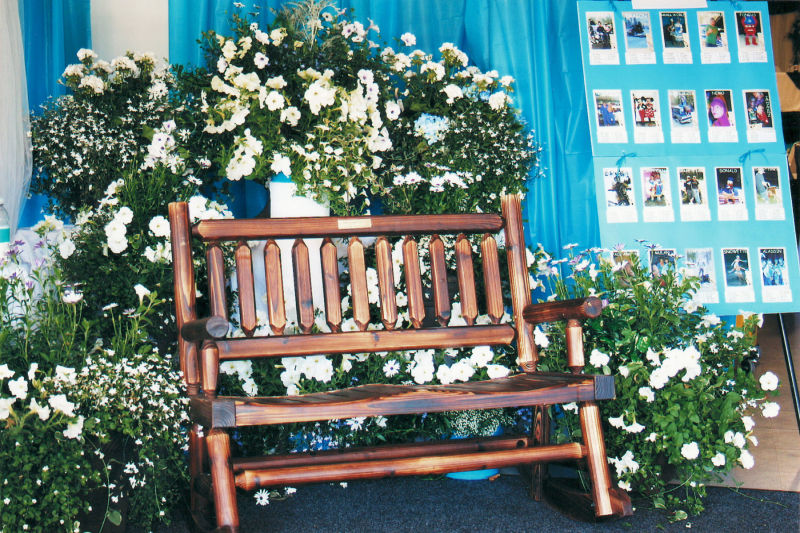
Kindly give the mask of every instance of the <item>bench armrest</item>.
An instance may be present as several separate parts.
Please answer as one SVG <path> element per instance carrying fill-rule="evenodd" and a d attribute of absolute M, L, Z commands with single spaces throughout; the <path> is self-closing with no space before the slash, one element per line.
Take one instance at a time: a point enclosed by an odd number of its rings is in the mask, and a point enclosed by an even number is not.
<path fill-rule="evenodd" d="M 183 324 L 180 331 L 180 335 L 188 342 L 199 342 L 224 338 L 227 334 L 229 329 L 229 324 L 227 320 L 220 316 L 212 316 L 210 317 L 189 321 Z"/>
<path fill-rule="evenodd" d="M 577 299 L 547 302 L 527 305 L 523 310 L 523 316 L 526 322 L 535 324 L 565 320 L 594 318 L 600 315 L 607 302 L 596 297 L 589 297 Z"/>

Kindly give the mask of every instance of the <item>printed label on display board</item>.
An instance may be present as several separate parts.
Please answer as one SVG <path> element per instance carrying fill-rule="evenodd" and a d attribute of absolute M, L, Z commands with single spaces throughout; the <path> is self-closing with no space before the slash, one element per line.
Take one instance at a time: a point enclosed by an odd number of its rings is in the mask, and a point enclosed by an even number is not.
<path fill-rule="evenodd" d="M 768 62 L 761 20 L 761 13 L 757 11 L 736 11 L 735 13 L 737 32 L 739 63 L 757 62 Z"/>
<path fill-rule="evenodd" d="M 608 223 L 621 223 L 638 222 L 638 217 L 634 197 L 632 171 L 628 166 L 624 168 L 604 168 L 603 172 L 606 200 L 606 218 Z"/>
<path fill-rule="evenodd" d="M 626 64 L 656 64 L 656 58 L 653 39 L 653 30 L 649 12 L 622 12 L 625 34 L 625 42 L 626 46 L 625 59 Z"/>
<path fill-rule="evenodd" d="M 789 274 L 786 261 L 786 255 L 785 248 L 759 248 L 759 258 L 762 288 L 762 300 L 765 302 L 788 302 L 792 300 L 792 293 L 789 284 Z"/>
<path fill-rule="evenodd" d="M 621 90 L 594 90 L 594 119 L 597 126 L 597 139 L 598 143 L 628 143 L 628 138 L 624 123 L 624 114 L 622 108 L 622 95 Z"/>
<path fill-rule="evenodd" d="M 641 170 L 641 181 L 644 201 L 643 216 L 644 222 L 674 222 L 674 214 L 672 206 L 670 182 L 668 168 L 664 167 L 643 167 Z"/>
<path fill-rule="evenodd" d="M 723 12 L 719 11 L 699 11 L 697 14 L 699 29 L 699 38 L 701 54 L 701 62 L 706 64 L 723 63 L 730 63 L 731 59 L 728 44 L 726 21 Z"/>
<path fill-rule="evenodd" d="M 611 64 L 619 64 L 619 57 L 617 45 L 617 38 L 615 28 L 614 13 L 609 11 L 601 12 L 586 12 L 586 19 L 589 41 L 589 55 L 590 63 L 594 65 Z"/>
<path fill-rule="evenodd" d="M 749 254 L 747 248 L 723 248 L 722 252 L 725 286 L 725 300 L 728 302 L 752 302 L 755 298 Z"/>
<path fill-rule="evenodd" d="M 780 171 L 778 167 L 753 167 L 753 176 L 755 203 L 755 216 L 756 220 L 785 220 L 785 215 L 783 205 L 783 198 L 780 181 Z"/>
<path fill-rule="evenodd" d="M 722 221 L 739 221 L 748 219 L 742 175 L 742 171 L 741 167 L 717 167 L 715 171 L 717 189 L 718 207 L 718 219 Z"/>
<path fill-rule="evenodd" d="M 691 90 L 668 90 L 671 143 L 701 143 L 697 111 L 697 105 L 695 91 Z"/>
<path fill-rule="evenodd" d="M 659 12 L 663 49 L 663 62 L 666 64 L 674 64 L 678 63 L 691 64 L 692 58 L 686 12 L 669 11 Z"/>
<path fill-rule="evenodd" d="M 707 221 L 711 219 L 707 190 L 707 182 L 704 167 L 678 167 L 677 169 L 680 192 L 680 215 L 682 221 Z"/>
<path fill-rule="evenodd" d="M 744 90 L 743 94 L 745 106 L 747 130 L 747 140 L 751 143 L 775 143 L 777 138 L 774 125 L 771 101 L 769 91 L 765 90 Z"/>
<path fill-rule="evenodd" d="M 633 111 L 634 125 L 634 143 L 663 143 L 664 139 L 662 126 L 658 90 L 635 90 L 631 92 L 631 102 Z"/>
<path fill-rule="evenodd" d="M 708 130 L 709 142 L 730 142 L 734 143 L 738 142 L 738 134 L 735 126 L 735 114 L 733 108 L 732 91 L 725 89 L 705 90 L 705 96 L 708 124 Z"/>
<path fill-rule="evenodd" d="M 713 248 L 690 248 L 686 250 L 685 263 L 687 274 L 698 278 L 699 282 L 699 286 L 694 297 L 696 301 L 703 304 L 719 302 L 719 296 L 717 288 L 717 279 L 714 265 Z"/>

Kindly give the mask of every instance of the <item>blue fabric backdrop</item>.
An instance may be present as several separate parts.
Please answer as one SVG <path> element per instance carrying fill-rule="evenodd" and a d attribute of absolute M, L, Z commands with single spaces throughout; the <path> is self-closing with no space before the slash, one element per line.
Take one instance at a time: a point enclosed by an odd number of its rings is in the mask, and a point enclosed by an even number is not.
<path fill-rule="evenodd" d="M 18 0 L 25 59 L 29 106 L 35 113 L 49 96 L 57 96 L 65 93 L 65 87 L 56 83 L 68 64 L 77 62 L 76 52 L 81 48 L 91 48 L 90 13 L 90 0 Z M 43 195 L 33 195 L 25 204 L 20 216 L 19 227 L 33 226 L 41 218 L 44 199 Z"/>
<path fill-rule="evenodd" d="M 585 247 L 598 245 L 600 241 L 595 200 L 591 152 L 578 33 L 577 7 L 574 0 L 550 0 L 533 2 L 529 0 L 340 0 L 340 6 L 354 8 L 356 18 L 366 23 L 369 17 L 380 27 L 382 36 L 391 46 L 393 39 L 408 31 L 416 34 L 419 49 L 435 52 L 442 42 L 451 42 L 468 54 L 474 64 L 483 70 L 493 70 L 516 77 L 515 102 L 543 148 L 541 163 L 545 171 L 545 178 L 531 181 L 525 211 L 528 222 L 529 244 L 541 243 L 548 250 L 556 252 L 569 242 L 576 242 Z M 170 0 L 170 62 L 203 65 L 203 58 L 197 42 L 203 30 L 227 31 L 231 2 L 224 0 Z M 261 11 L 255 20 L 265 25 L 273 18 L 269 10 L 285 3 L 279 0 L 255 0 Z M 244 2 L 244 12 L 253 11 L 253 0 Z"/>

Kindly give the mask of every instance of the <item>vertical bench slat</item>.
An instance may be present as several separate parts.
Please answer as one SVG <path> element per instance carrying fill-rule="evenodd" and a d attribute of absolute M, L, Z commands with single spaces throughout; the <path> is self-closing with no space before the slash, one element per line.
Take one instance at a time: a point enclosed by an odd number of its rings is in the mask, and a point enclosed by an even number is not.
<path fill-rule="evenodd" d="M 222 250 L 218 243 L 214 242 L 209 244 L 206 252 L 208 271 L 209 296 L 212 316 L 219 316 L 228 319 L 225 289 L 225 279 L 223 257 Z"/>
<path fill-rule="evenodd" d="M 408 235 L 404 240 L 403 245 L 403 257 L 408 306 L 409 320 L 415 328 L 420 328 L 425 316 L 425 311 L 422 288 L 419 261 L 418 243 Z"/>
<path fill-rule="evenodd" d="M 243 331 L 247 337 L 251 337 L 257 326 L 257 321 L 255 307 L 254 281 L 252 268 L 251 251 L 247 243 L 243 241 L 239 241 L 235 254 L 235 258 L 239 296 L 240 320 L 240 324 Z"/>
<path fill-rule="evenodd" d="M 519 195 L 513 196 L 504 196 L 502 200 L 502 212 L 506 223 L 505 228 L 506 244 L 514 320 L 517 336 L 518 360 L 524 372 L 535 372 L 538 358 L 533 335 L 534 325 L 523 319 L 522 310 L 531 303 L 531 298 L 522 220 L 521 202 Z"/>
<path fill-rule="evenodd" d="M 447 326 L 450 318 L 450 303 L 444 247 L 444 244 L 439 235 L 433 235 L 430 242 L 429 251 L 431 266 L 431 275 L 432 283 L 434 308 L 436 320 L 443 326 Z"/>
<path fill-rule="evenodd" d="M 286 316 L 282 275 L 281 252 L 276 240 L 271 239 L 265 244 L 264 253 L 265 274 L 267 299 L 270 327 L 275 335 L 283 335 L 286 324 Z"/>
<path fill-rule="evenodd" d="M 361 331 L 365 331 L 369 323 L 370 318 L 369 309 L 368 290 L 366 276 L 366 270 L 363 243 L 356 237 L 352 237 L 348 245 L 348 258 L 351 289 L 351 299 L 353 310 L 353 317 L 355 322 Z"/>
<path fill-rule="evenodd" d="M 470 241 L 464 234 L 460 234 L 457 238 L 455 247 L 456 257 L 457 272 L 461 305 L 461 312 L 462 316 L 468 325 L 473 325 L 478 314 L 475 284 L 474 270 L 472 256 L 472 246 Z"/>
<path fill-rule="evenodd" d="M 325 301 L 326 320 L 332 332 L 338 332 L 341 328 L 342 317 L 337 250 L 335 245 L 330 238 L 325 238 L 320 249 L 324 295 Z"/>
<path fill-rule="evenodd" d="M 302 332 L 307 334 L 311 332 L 314 322 L 314 309 L 308 248 L 303 239 L 296 239 L 292 248 L 293 267 L 295 286 L 296 304 L 298 319 L 298 326 Z"/>
<path fill-rule="evenodd" d="M 376 258 L 380 295 L 380 305 L 382 322 L 387 330 L 391 330 L 395 328 L 398 316 L 396 304 L 394 278 L 392 258 L 392 247 L 388 240 L 385 236 L 381 236 L 376 241 Z"/>
<path fill-rule="evenodd" d="M 502 290 L 500 280 L 500 272 L 496 239 L 491 234 L 484 234 L 481 243 L 481 248 L 483 275 L 486 297 L 487 313 L 493 323 L 498 325 L 504 313 L 504 309 L 502 297 Z"/>

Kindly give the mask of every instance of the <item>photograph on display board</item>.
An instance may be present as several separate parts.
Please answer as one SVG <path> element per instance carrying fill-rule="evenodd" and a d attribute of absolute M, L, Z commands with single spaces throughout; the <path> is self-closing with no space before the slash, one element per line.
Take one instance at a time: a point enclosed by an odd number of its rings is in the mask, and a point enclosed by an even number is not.
<path fill-rule="evenodd" d="M 677 171 L 680 190 L 680 199 L 681 203 L 680 208 L 681 220 L 686 221 L 706 221 L 710 220 L 710 211 L 707 193 L 706 176 L 704 167 L 678 167 Z"/>
<path fill-rule="evenodd" d="M 607 223 L 634 222 L 638 222 L 638 217 L 634 199 L 633 188 L 632 169 L 628 167 L 623 168 L 604 168 L 603 172 L 607 203 L 606 214 Z"/>
<path fill-rule="evenodd" d="M 628 275 L 629 276 L 633 276 L 633 270 L 632 265 L 639 265 L 639 254 L 638 250 L 626 250 L 621 248 L 620 244 L 611 251 L 611 258 L 613 263 L 612 272 L 620 272 Z"/>
<path fill-rule="evenodd" d="M 720 11 L 698 11 L 697 15 L 700 33 L 701 63 L 730 63 L 730 56 L 728 44 L 724 13 Z"/>
<path fill-rule="evenodd" d="M 719 295 L 717 289 L 717 281 L 714 264 L 712 248 L 691 248 L 686 250 L 685 263 L 687 275 L 697 277 L 699 281 L 699 285 L 694 298 L 700 303 L 719 303 Z"/>
<path fill-rule="evenodd" d="M 737 29 L 738 50 L 739 62 L 743 63 L 752 62 L 767 62 L 767 55 L 761 18 L 762 16 L 759 11 L 737 11 L 735 14 Z"/>
<path fill-rule="evenodd" d="M 755 216 L 756 220 L 784 220 L 785 216 L 783 206 L 783 201 L 780 184 L 780 172 L 779 167 L 753 167 L 753 176 L 755 199 Z"/>
<path fill-rule="evenodd" d="M 705 90 L 708 123 L 709 127 L 709 142 L 738 142 L 738 136 L 735 125 L 735 115 L 733 108 L 732 91 L 727 89 Z"/>
<path fill-rule="evenodd" d="M 664 139 L 662 126 L 658 90 L 631 90 L 631 99 L 634 121 L 634 143 L 663 143 Z"/>
<path fill-rule="evenodd" d="M 718 216 L 719 220 L 747 220 L 747 213 L 741 167 L 719 167 L 715 169 L 718 203 Z"/>
<path fill-rule="evenodd" d="M 659 12 L 663 49 L 663 60 L 665 64 L 676 63 L 692 63 L 692 59 L 687 21 L 686 12 L 667 11 L 669 12 Z"/>
<path fill-rule="evenodd" d="M 743 90 L 747 124 L 747 136 L 748 142 L 754 143 L 761 142 L 776 142 L 777 138 L 773 120 L 773 115 L 771 101 L 769 91 L 765 90 Z"/>
<path fill-rule="evenodd" d="M 645 222 L 670 222 L 674 221 L 674 215 L 672 207 L 670 185 L 668 168 L 664 167 L 643 167 L 641 170 L 641 179 L 644 201 L 643 218 Z"/>
<path fill-rule="evenodd" d="M 595 110 L 595 120 L 597 127 L 597 139 L 598 143 L 628 143 L 627 132 L 624 125 L 624 114 L 622 108 L 622 94 L 621 90 L 593 90 Z"/>
<path fill-rule="evenodd" d="M 601 64 L 619 64 L 619 59 L 613 12 L 586 12 L 586 21 L 588 33 L 590 55 L 589 53 L 590 64 L 596 65 Z"/>
<path fill-rule="evenodd" d="M 750 265 L 748 248 L 723 248 L 722 251 L 725 286 L 725 300 L 728 302 L 745 302 L 754 301 L 755 297 L 753 286 L 752 273 Z"/>
<path fill-rule="evenodd" d="M 789 274 L 787 266 L 785 248 L 759 248 L 759 257 L 762 287 L 762 300 L 765 302 L 786 302 L 792 300 L 792 293 L 789 284 Z"/>
<path fill-rule="evenodd" d="M 668 96 L 670 112 L 671 138 L 671 143 L 700 143 L 700 138 L 695 91 L 691 90 L 668 90 Z"/>
<path fill-rule="evenodd" d="M 649 252 L 649 257 L 650 271 L 653 277 L 657 278 L 665 274 L 669 271 L 675 271 L 676 249 L 651 249 Z"/>
<path fill-rule="evenodd" d="M 656 57 L 654 47 L 650 14 L 646 12 L 622 12 L 625 29 L 626 59 L 626 64 L 656 64 Z"/>

